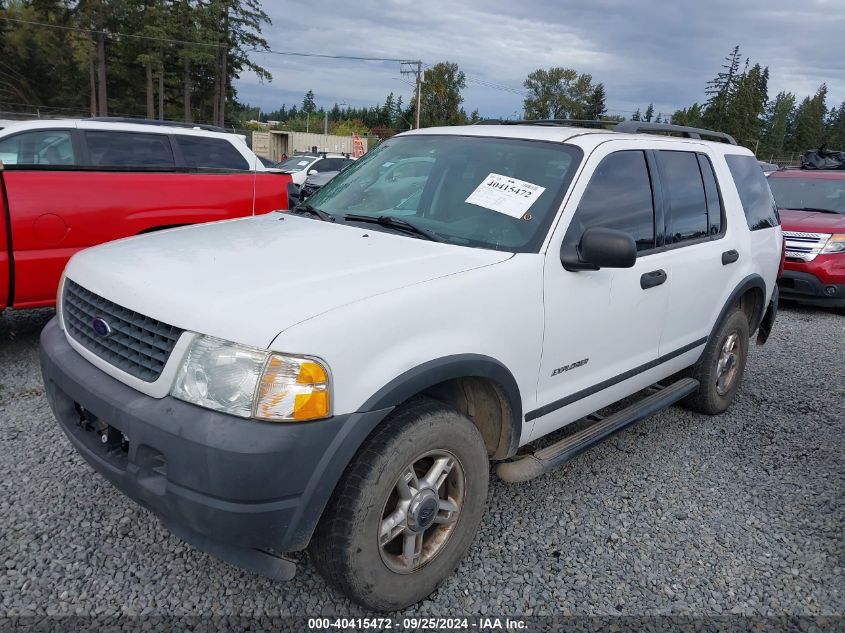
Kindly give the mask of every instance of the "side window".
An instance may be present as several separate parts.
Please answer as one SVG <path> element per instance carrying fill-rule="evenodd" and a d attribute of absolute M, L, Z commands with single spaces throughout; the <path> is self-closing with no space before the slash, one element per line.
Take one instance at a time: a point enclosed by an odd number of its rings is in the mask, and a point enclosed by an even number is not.
<path fill-rule="evenodd" d="M 176 135 L 186 166 L 191 168 L 204 169 L 249 170 L 250 166 L 247 161 L 235 147 L 228 141 L 224 139 L 198 136 Z"/>
<path fill-rule="evenodd" d="M 596 169 L 583 195 L 564 239 L 567 248 L 575 248 L 586 228 L 597 227 L 610 228 L 625 231 L 635 239 L 638 251 L 648 250 L 655 247 L 654 208 L 650 178 L 645 156 L 642 151 L 626 150 L 611 154 L 603 159 Z"/>
<path fill-rule="evenodd" d="M 321 173 L 333 171 L 340 171 L 345 165 L 347 159 L 339 158 L 327 158 L 317 162 L 313 168 Z"/>
<path fill-rule="evenodd" d="M 722 232 L 722 209 L 721 200 L 718 187 L 713 169 L 709 159 L 704 154 L 698 154 L 698 160 L 704 185 L 707 207 L 709 235 L 717 235 Z"/>
<path fill-rule="evenodd" d="M 667 245 L 706 237 L 709 231 L 707 203 L 701 174 L 696 153 L 689 152 L 661 150 L 656 152 L 662 169 L 662 181 L 667 203 L 666 232 Z"/>
<path fill-rule="evenodd" d="M 84 133 L 90 156 L 92 166 L 99 167 L 144 168 L 156 169 L 165 168 L 173 168 L 175 164 L 168 135 L 113 131 L 88 130 Z"/>
<path fill-rule="evenodd" d="M 778 226 L 780 223 L 776 206 L 768 182 L 755 157 L 744 155 L 726 155 L 725 158 L 737 188 L 749 228 L 753 231 Z"/>
<path fill-rule="evenodd" d="M 71 132 L 66 130 L 39 130 L 19 134 L 0 140 L 0 161 L 7 165 L 34 165 L 57 166 L 71 166 L 76 164 L 71 136 Z"/>

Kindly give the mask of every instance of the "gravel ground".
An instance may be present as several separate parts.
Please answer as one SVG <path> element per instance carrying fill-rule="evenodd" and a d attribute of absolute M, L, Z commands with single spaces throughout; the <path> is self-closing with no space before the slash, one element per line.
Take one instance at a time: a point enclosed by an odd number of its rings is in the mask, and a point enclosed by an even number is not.
<path fill-rule="evenodd" d="M 628 615 L 687 614 L 833 615 L 845 613 L 845 418 L 843 374 L 845 363 L 845 316 L 813 309 L 785 306 L 772 339 L 765 347 L 754 347 L 741 392 L 729 413 L 712 419 L 672 407 L 593 448 L 563 468 L 517 487 L 492 479 L 488 513 L 466 562 L 431 598 L 406 613 L 427 615 L 530 614 Z M 299 575 L 288 584 L 278 584 L 233 568 L 187 546 L 164 530 L 154 517 L 117 492 L 88 467 L 57 428 L 43 393 L 37 358 L 38 333 L 53 313 L 40 311 L 0 315 L 0 615 L 191 614 L 245 615 L 308 614 L 365 615 L 361 609 L 327 587 L 301 554 Z"/>

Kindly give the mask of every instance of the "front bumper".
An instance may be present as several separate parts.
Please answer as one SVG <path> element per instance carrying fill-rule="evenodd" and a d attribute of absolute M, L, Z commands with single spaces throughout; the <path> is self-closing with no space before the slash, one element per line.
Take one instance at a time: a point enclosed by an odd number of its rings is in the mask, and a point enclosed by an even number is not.
<path fill-rule="evenodd" d="M 46 393 L 55 417 L 75 448 L 101 474 L 125 494 L 156 514 L 171 531 L 196 547 L 241 567 L 283 580 L 292 577 L 295 568 L 291 562 L 269 553 L 304 549 L 341 474 L 364 437 L 390 410 L 354 413 L 317 422 L 289 424 L 256 422 L 201 408 L 170 397 L 158 399 L 145 396 L 99 370 L 77 353 L 69 344 L 54 318 L 41 333 L 41 364 Z"/>
<path fill-rule="evenodd" d="M 781 298 L 799 301 L 808 304 L 835 307 L 845 307 L 845 284 L 825 283 L 812 273 L 793 270 L 786 268 L 778 282 Z"/>

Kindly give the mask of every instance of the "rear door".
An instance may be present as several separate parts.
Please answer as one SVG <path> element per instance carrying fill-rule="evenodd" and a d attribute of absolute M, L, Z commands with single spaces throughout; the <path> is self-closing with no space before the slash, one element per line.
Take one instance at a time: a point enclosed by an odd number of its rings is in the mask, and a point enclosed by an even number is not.
<path fill-rule="evenodd" d="M 741 280 L 743 268 L 749 263 L 740 260 L 740 253 L 748 253 L 737 240 L 737 231 L 728 236 L 726 215 L 712 160 L 705 146 L 690 145 L 690 151 L 658 150 L 654 152 L 662 194 L 666 252 L 671 254 L 672 277 L 666 322 L 660 344 L 660 356 L 676 354 L 681 350 L 696 349 L 705 343 L 727 296 Z"/>
<path fill-rule="evenodd" d="M 54 302 L 58 282 L 66 260 L 77 250 L 67 241 L 70 230 L 67 219 L 75 215 L 80 204 L 72 183 L 76 181 L 74 169 L 79 165 L 80 152 L 76 130 L 65 128 L 28 130 L 0 139 L 0 153 L 5 167 L 3 175 L 5 202 L 8 206 L 7 229 L 12 253 L 14 277 L 10 303 L 16 307 L 31 307 L 50 305 Z"/>

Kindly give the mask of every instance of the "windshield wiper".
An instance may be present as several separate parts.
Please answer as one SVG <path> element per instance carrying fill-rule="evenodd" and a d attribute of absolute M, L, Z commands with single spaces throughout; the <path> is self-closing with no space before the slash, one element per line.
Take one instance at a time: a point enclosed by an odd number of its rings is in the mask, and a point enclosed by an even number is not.
<path fill-rule="evenodd" d="M 809 212 L 827 213 L 834 214 L 840 214 L 840 212 L 830 209 L 817 208 L 809 207 L 804 207 L 797 210 Z"/>
<path fill-rule="evenodd" d="M 312 215 L 324 221 L 335 222 L 336 218 L 332 215 L 325 212 L 307 203 L 301 203 L 293 208 L 290 212 L 299 215 Z"/>
<path fill-rule="evenodd" d="M 402 219 L 384 215 L 376 217 L 356 214 L 348 214 L 344 216 L 344 221 L 352 221 L 377 224 L 383 226 L 405 231 L 435 242 L 447 242 L 444 238 L 430 230 L 419 227 L 407 221 Z"/>

